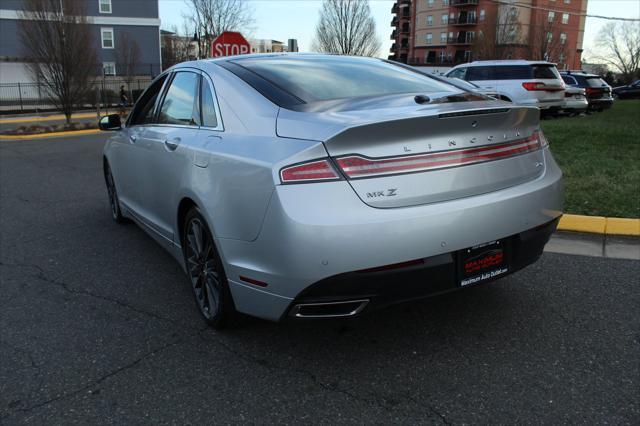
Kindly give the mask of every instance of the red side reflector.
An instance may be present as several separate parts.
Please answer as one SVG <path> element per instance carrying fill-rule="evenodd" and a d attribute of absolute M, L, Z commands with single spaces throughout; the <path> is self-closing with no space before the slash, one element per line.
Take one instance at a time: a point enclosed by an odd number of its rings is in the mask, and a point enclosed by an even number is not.
<path fill-rule="evenodd" d="M 286 167 L 280 171 L 281 183 L 295 183 L 319 181 L 334 180 L 340 179 L 340 177 L 329 162 L 328 160 L 325 159 L 321 160 L 316 160 L 309 162 Z"/>
<path fill-rule="evenodd" d="M 243 276 L 239 276 L 239 278 L 240 280 L 245 282 L 251 284 L 261 287 L 267 287 L 268 285 L 267 283 L 257 280 Z"/>
<path fill-rule="evenodd" d="M 456 150 L 379 159 L 373 159 L 355 155 L 339 158 L 335 160 L 348 178 L 370 177 L 381 175 L 426 171 L 444 168 L 471 164 L 494 160 L 534 152 L 544 146 L 543 138 L 540 132 L 536 131 L 530 137 L 510 142 Z"/>

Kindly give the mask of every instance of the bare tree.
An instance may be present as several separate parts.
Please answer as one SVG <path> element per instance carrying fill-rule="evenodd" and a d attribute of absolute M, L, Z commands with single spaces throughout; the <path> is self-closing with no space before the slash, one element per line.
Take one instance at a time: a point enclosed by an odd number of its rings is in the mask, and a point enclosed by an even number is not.
<path fill-rule="evenodd" d="M 70 123 L 73 107 L 86 99 L 93 88 L 91 79 L 95 74 L 98 64 L 93 33 L 86 20 L 85 2 L 70 0 L 24 0 L 24 9 L 19 12 L 21 17 L 18 30 L 25 56 L 28 60 L 28 67 L 35 80 L 45 84 L 51 102 L 64 113 L 67 123 Z"/>
<path fill-rule="evenodd" d="M 546 10 L 537 14 L 529 30 L 529 40 L 528 47 L 529 58 L 533 60 L 543 60 L 564 63 L 566 56 L 566 39 L 561 27 L 555 21 L 555 17 L 550 17 L 545 14 Z"/>
<path fill-rule="evenodd" d="M 380 49 L 381 43 L 376 34 L 376 26 L 370 10 L 368 0 L 324 0 L 320 14 L 320 20 L 316 27 L 316 37 L 314 41 L 314 49 L 323 52 L 348 55 L 371 56 L 376 56 Z"/>
<path fill-rule="evenodd" d="M 115 55 L 116 61 L 116 72 L 121 75 L 126 84 L 129 91 L 130 100 L 133 101 L 132 88 L 131 90 L 132 83 L 139 70 L 139 59 L 141 55 L 141 50 L 136 40 L 127 32 L 123 32 L 118 38 Z"/>
<path fill-rule="evenodd" d="M 254 21 L 251 10 L 246 0 L 184 0 L 192 13 L 188 16 L 193 24 L 195 32 L 199 38 L 199 48 L 200 54 L 208 55 L 210 44 L 217 36 L 226 31 L 235 31 L 248 30 Z"/>
<path fill-rule="evenodd" d="M 634 22 L 612 22 L 603 26 L 598 35 L 596 45 L 598 50 L 593 59 L 599 60 L 620 72 L 623 80 L 628 83 L 633 79 L 639 76 L 640 70 L 640 25 Z"/>
<path fill-rule="evenodd" d="M 473 54 L 473 59 L 480 60 L 506 59 L 514 57 L 518 46 L 522 44 L 522 30 L 519 18 L 519 10 L 515 7 L 500 6 L 495 8 L 488 9 L 484 20 L 479 25 L 478 35 L 475 38 L 471 50 Z"/>

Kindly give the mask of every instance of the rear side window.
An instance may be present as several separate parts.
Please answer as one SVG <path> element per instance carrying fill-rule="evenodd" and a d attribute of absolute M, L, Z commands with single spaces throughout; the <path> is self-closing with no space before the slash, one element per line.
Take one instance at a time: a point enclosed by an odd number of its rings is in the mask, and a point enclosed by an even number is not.
<path fill-rule="evenodd" d="M 380 60 L 338 57 L 332 58 L 325 57 L 319 58 L 310 57 L 296 58 L 283 56 L 264 59 L 239 59 L 232 62 L 269 81 L 274 85 L 306 103 L 339 99 L 407 93 L 453 92 L 455 88 L 418 72 Z"/>
<path fill-rule="evenodd" d="M 213 94 L 210 86 L 207 80 L 203 77 L 201 85 L 202 107 L 202 126 L 216 128 L 218 125 L 218 120 L 216 112 Z"/>
<path fill-rule="evenodd" d="M 192 72 L 178 72 L 174 78 L 165 96 L 158 118 L 158 123 L 166 124 L 189 125 L 197 125 L 199 121 L 198 103 L 196 102 L 198 90 L 199 79 L 199 75 Z"/>
<path fill-rule="evenodd" d="M 466 74 L 466 80 L 473 81 L 486 80 L 490 80 L 494 79 L 491 72 L 491 67 L 479 66 L 475 67 L 469 67 Z"/>
<path fill-rule="evenodd" d="M 533 78 L 540 79 L 560 79 L 560 75 L 555 66 L 553 65 L 533 65 Z"/>
<path fill-rule="evenodd" d="M 605 81 L 598 77 L 586 77 L 585 79 L 588 87 L 600 87 L 608 85 Z"/>
<path fill-rule="evenodd" d="M 499 66 L 493 67 L 494 77 L 493 79 L 498 80 L 525 80 L 531 78 L 531 70 L 530 66 L 524 65 L 514 65 L 512 66 Z"/>

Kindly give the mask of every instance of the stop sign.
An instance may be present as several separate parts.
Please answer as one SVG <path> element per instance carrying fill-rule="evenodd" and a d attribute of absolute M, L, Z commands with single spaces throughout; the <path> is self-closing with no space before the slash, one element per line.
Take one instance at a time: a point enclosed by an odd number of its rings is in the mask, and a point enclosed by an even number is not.
<path fill-rule="evenodd" d="M 211 57 L 217 57 L 235 55 L 250 53 L 250 45 L 240 32 L 222 32 L 213 42 L 211 46 Z"/>

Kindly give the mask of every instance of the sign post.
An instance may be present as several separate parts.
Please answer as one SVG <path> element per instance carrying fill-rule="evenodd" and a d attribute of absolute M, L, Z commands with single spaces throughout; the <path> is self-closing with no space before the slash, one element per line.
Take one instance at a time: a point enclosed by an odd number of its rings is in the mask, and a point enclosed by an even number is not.
<path fill-rule="evenodd" d="M 250 45 L 240 32 L 224 32 L 215 39 L 211 45 L 211 57 L 218 57 L 235 55 L 246 54 L 250 53 L 251 50 Z"/>

